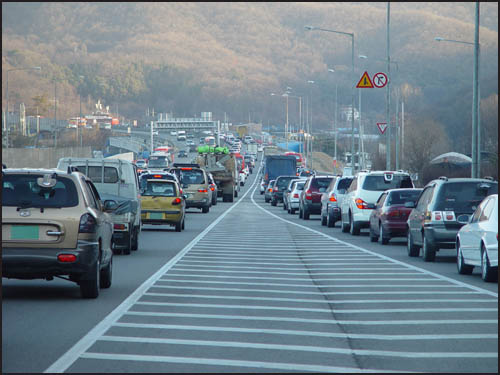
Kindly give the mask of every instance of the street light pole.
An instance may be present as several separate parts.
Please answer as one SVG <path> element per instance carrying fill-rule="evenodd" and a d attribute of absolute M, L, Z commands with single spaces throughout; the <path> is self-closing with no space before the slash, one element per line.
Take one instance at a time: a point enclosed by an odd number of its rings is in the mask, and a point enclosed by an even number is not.
<path fill-rule="evenodd" d="M 386 87 L 386 119 L 387 123 L 386 146 L 386 170 L 391 170 L 391 135 L 390 112 L 390 80 L 389 78 Z M 390 1 L 387 4 L 387 57 L 387 69 L 388 77 L 390 77 Z"/>
<path fill-rule="evenodd" d="M 312 88 L 311 86 L 309 91 L 310 95 L 310 113 L 309 132 L 308 130 L 309 138 L 309 152 L 310 164 L 310 168 L 313 169 L 313 147 L 312 126 L 313 113 L 312 108 Z M 312 80 L 308 80 L 307 83 L 312 84 L 316 82 Z"/>

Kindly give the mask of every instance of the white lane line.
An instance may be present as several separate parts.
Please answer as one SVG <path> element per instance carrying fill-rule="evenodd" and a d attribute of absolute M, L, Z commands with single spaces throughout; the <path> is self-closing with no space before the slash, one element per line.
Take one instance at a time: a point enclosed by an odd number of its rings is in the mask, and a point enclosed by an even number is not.
<path fill-rule="evenodd" d="M 198 268 L 190 267 L 186 267 L 176 266 L 174 270 L 177 271 L 190 271 L 212 273 L 235 273 L 242 274 L 240 273 L 249 274 L 269 274 L 292 275 L 309 275 L 308 270 L 304 268 L 302 272 L 282 272 L 266 270 L 260 271 L 250 271 L 236 270 L 232 271 L 220 270 L 213 270 Z M 403 272 L 338 272 L 341 270 L 334 272 L 311 272 L 311 276 L 324 275 L 418 275 L 422 272 L 408 272 L 404 270 L 400 270 Z M 231 268 L 236 268 L 234 267 L 228 267 Z"/>
<path fill-rule="evenodd" d="M 300 264 L 304 266 L 298 268 L 286 267 L 268 267 L 264 265 L 288 265 L 281 263 L 265 263 L 233 262 L 220 262 L 223 263 L 229 263 L 230 265 L 213 266 L 198 264 L 187 264 L 183 261 L 176 266 L 176 269 L 191 270 L 203 270 L 208 271 L 208 269 L 232 269 L 237 270 L 234 272 L 240 271 L 245 272 L 244 269 L 261 269 L 266 271 L 271 270 L 304 271 L 312 271 L 330 269 L 335 271 L 350 270 L 397 270 L 406 271 L 400 266 L 395 266 L 387 262 L 370 263 L 370 265 L 382 266 L 385 265 L 388 267 L 356 267 L 350 268 L 342 267 L 338 270 L 330 266 L 345 266 L 356 265 L 356 263 L 348 262 L 350 263 L 332 263 L 310 264 Z M 263 266 L 243 266 L 231 265 L 234 264 L 254 264 L 258 265 L 260 264 Z M 319 268 L 307 267 L 305 266 L 317 266 L 319 265 L 328 265 L 329 267 L 323 267 Z M 297 266 L 297 264 L 289 264 L 292 266 Z M 211 262 L 215 264 L 219 262 Z"/>
<path fill-rule="evenodd" d="M 277 329 L 253 328 L 228 327 L 214 326 L 183 325 L 161 324 L 131 323 L 117 323 L 113 326 L 116 327 L 175 330 L 202 331 L 228 332 L 241 333 L 255 333 L 304 336 L 320 337 L 341 338 L 372 340 L 434 340 L 467 339 L 498 339 L 498 333 L 490 334 L 429 334 L 407 335 L 389 335 L 367 334 L 339 333 L 335 333 L 315 331 L 305 331 Z"/>
<path fill-rule="evenodd" d="M 179 313 L 151 312 L 149 311 L 128 311 L 124 315 L 163 317 L 170 317 L 214 319 L 229 320 L 246 320 L 255 321 L 253 320 L 284 322 L 321 324 L 334 325 L 338 324 L 345 325 L 366 325 L 370 326 L 375 325 L 448 325 L 457 325 L 470 324 L 474 325 L 481 324 L 489 324 L 498 325 L 498 319 L 448 319 L 444 320 L 440 319 L 418 320 L 398 320 L 394 319 L 388 320 L 341 320 L 306 318 L 293 318 L 277 316 L 256 316 L 213 314 Z"/>
<path fill-rule="evenodd" d="M 392 295 L 402 294 L 406 295 L 413 294 L 420 294 L 429 295 L 429 291 L 381 291 L 345 292 L 321 292 L 299 291 L 280 290 L 268 289 L 257 289 L 235 288 L 224 288 L 206 287 L 194 286 L 190 287 L 186 286 L 174 286 L 160 285 L 155 284 L 150 288 L 176 289 L 187 290 L 201 290 L 224 291 L 231 291 L 252 292 L 267 293 L 290 294 L 320 295 L 362 295 L 366 294 L 371 295 L 381 294 L 379 295 L 394 294 Z M 481 293 L 474 291 L 432 291 L 432 294 L 457 294 L 461 295 L 466 294 L 471 294 L 475 295 Z M 466 300 L 470 302 L 475 300 Z"/>
<path fill-rule="evenodd" d="M 307 281 L 311 283 L 313 281 L 310 277 L 308 278 L 299 278 L 277 277 L 265 277 L 253 276 L 249 277 L 243 276 L 229 276 L 206 275 L 179 273 L 170 272 L 168 276 L 180 276 L 194 278 L 209 278 L 242 279 L 253 279 L 276 280 L 284 280 Z M 343 278 L 339 278 L 331 277 L 329 278 L 318 278 L 313 280 L 316 281 L 381 281 L 435 281 L 435 277 L 406 278 Z"/>
<path fill-rule="evenodd" d="M 99 323 L 57 360 L 43 372 L 46 373 L 61 373 L 65 371 L 91 346 L 95 343 L 97 339 L 101 336 L 133 305 L 138 301 L 147 290 L 169 270 L 214 227 L 222 220 L 236 207 L 240 204 L 245 196 L 251 191 L 251 187 L 258 181 L 255 179 L 253 184 L 241 198 L 224 212 L 218 218 L 196 237 L 174 257 L 150 277 Z"/>
<path fill-rule="evenodd" d="M 298 284 L 267 283 L 245 282 L 212 281 L 184 279 L 167 279 L 161 278 L 158 282 L 168 283 L 172 282 L 174 283 L 178 282 L 182 283 L 199 284 L 205 285 L 208 284 L 241 285 L 271 286 L 297 287 L 304 288 L 343 288 L 341 289 L 350 288 L 437 288 L 435 287 L 444 288 L 463 288 L 457 285 L 425 284 L 372 284 L 374 283 L 366 284 L 336 285 L 322 284 L 312 284 L 308 285 Z M 465 293 L 482 294 L 477 291 L 470 291 L 464 292 L 460 291 L 460 293 Z M 443 280 L 434 280 L 439 281 Z"/>
<path fill-rule="evenodd" d="M 160 306 L 193 307 L 204 308 L 210 308 L 233 309 L 239 308 L 245 310 L 273 310 L 314 312 L 337 313 L 357 313 L 361 314 L 368 313 L 394 313 L 403 312 L 408 313 L 443 312 L 494 312 L 499 310 L 496 308 L 418 308 L 396 309 L 364 309 L 360 310 L 356 309 L 343 309 L 337 310 L 333 309 L 311 308 L 299 308 L 275 306 L 240 305 L 233 305 L 193 303 L 179 303 L 161 302 L 139 301 L 135 303 L 139 305 Z"/>
<path fill-rule="evenodd" d="M 390 303 L 419 303 L 423 302 L 428 303 L 465 303 L 469 302 L 480 303 L 496 303 L 496 301 L 489 299 L 407 299 L 388 299 L 382 300 L 378 299 L 372 300 L 331 300 L 321 299 L 317 300 L 309 299 L 282 298 L 262 297 L 238 296 L 216 295 L 183 294 L 182 294 L 146 292 L 144 296 L 168 297 L 172 297 L 210 299 L 233 300 L 254 301 L 276 301 L 300 303 L 303 302 L 310 303 L 343 304 L 367 304 Z"/>
<path fill-rule="evenodd" d="M 313 346 L 290 345 L 250 343 L 231 341 L 220 341 L 198 340 L 134 337 L 114 336 L 101 336 L 98 341 L 137 343 L 150 343 L 165 344 L 184 345 L 239 348 L 274 350 L 299 351 L 322 353 L 343 354 L 348 355 L 371 356 L 395 357 L 404 358 L 498 358 L 498 352 L 406 352 L 354 349 L 332 348 Z"/>
<path fill-rule="evenodd" d="M 368 255 L 360 254 L 327 256 L 323 255 L 306 255 L 298 256 L 300 255 L 293 256 L 271 255 L 264 257 L 260 255 L 253 255 L 255 256 L 247 255 L 227 255 L 233 252 L 214 252 L 210 255 L 206 254 L 208 252 L 198 252 L 193 249 L 190 253 L 193 255 L 186 255 L 184 259 L 215 259 L 219 257 L 218 253 L 223 253 L 220 258 L 229 259 L 233 259 L 237 260 L 248 259 L 275 260 L 295 260 L 299 261 L 304 259 L 309 260 L 315 260 L 319 261 L 330 260 L 357 260 L 372 259 L 376 257 Z M 194 255 L 196 252 L 196 254 L 200 253 L 200 255 Z"/>
<path fill-rule="evenodd" d="M 310 265 L 317 266 L 321 265 L 325 266 L 346 265 L 356 265 L 361 266 L 365 264 L 359 264 L 359 262 L 354 262 L 344 263 L 334 262 L 328 263 L 323 261 L 323 262 L 314 263 L 310 262 L 304 263 L 299 260 L 296 262 L 291 263 L 279 262 L 269 262 L 231 261 L 221 260 L 217 261 L 205 260 L 187 260 L 183 259 L 183 260 L 179 262 L 179 265 L 186 263 L 186 265 L 200 266 L 207 267 L 214 267 L 216 266 L 204 265 L 213 263 L 218 264 L 227 264 L 234 265 L 235 268 L 259 268 L 257 267 L 241 267 L 236 265 L 241 264 L 264 265 L 281 265 L 285 266 Z M 393 267 L 392 269 L 402 269 L 402 266 L 396 266 L 388 262 L 380 262 L 379 265 L 385 265 Z M 354 269 L 374 269 L 370 266 L 374 263 L 371 263 L 365 267 L 358 267 Z M 276 268 L 273 267 L 272 269 L 292 269 L 284 267 Z M 300 268 L 294 268 L 292 270 L 304 269 L 304 267 Z M 349 259 L 337 259 L 340 260 L 351 260 Z"/>
<path fill-rule="evenodd" d="M 398 373 L 402 371 L 374 370 L 367 370 L 356 368 L 329 366 L 309 365 L 290 363 L 268 362 L 252 361 L 234 360 L 218 359 L 165 356 L 137 355 L 126 354 L 96 353 L 88 352 L 81 355 L 81 358 L 107 360 L 118 360 L 140 362 L 175 363 L 185 364 L 206 365 L 240 367 L 246 367 L 264 369 L 271 369 L 287 371 L 305 371 L 321 373 L 323 372 L 342 373 L 356 373 L 391 372 Z"/>
<path fill-rule="evenodd" d="M 498 293 L 497 293 L 462 282 L 424 269 L 413 265 L 402 262 L 366 249 L 340 240 L 324 233 L 296 223 L 292 222 L 270 212 L 256 203 L 253 197 L 253 191 L 250 198 L 255 206 L 266 213 L 278 219 L 291 225 L 293 225 L 332 240 L 342 243 L 355 249 L 363 251 L 369 254 L 374 255 L 389 261 L 426 274 L 462 286 L 466 288 L 472 289 L 494 297 L 498 299 Z"/>

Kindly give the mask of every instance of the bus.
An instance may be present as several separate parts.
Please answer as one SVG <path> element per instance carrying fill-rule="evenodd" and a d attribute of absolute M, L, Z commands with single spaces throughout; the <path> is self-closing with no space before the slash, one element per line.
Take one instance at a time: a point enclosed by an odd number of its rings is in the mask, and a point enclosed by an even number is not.
<path fill-rule="evenodd" d="M 301 153 L 293 152 L 287 152 L 283 155 L 291 155 L 296 157 L 297 162 L 297 166 L 305 166 L 305 161 Z"/>
<path fill-rule="evenodd" d="M 216 142 L 215 137 L 211 136 L 207 136 L 209 137 L 205 137 L 205 145 L 212 146 L 210 147 L 214 147 L 216 146 Z"/>

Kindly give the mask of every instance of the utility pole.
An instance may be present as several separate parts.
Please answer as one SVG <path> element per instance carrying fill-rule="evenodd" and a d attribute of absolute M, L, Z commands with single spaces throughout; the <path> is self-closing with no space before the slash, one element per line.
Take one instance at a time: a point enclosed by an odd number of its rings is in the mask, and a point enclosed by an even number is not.
<path fill-rule="evenodd" d="M 390 58 L 390 2 L 387 2 L 387 70 L 389 78 L 386 87 L 386 118 L 387 123 L 386 146 L 386 170 L 391 170 L 391 134 L 390 111 Z"/>
<path fill-rule="evenodd" d="M 395 169 L 398 170 L 400 169 L 400 162 L 399 157 L 400 159 L 400 153 L 399 148 L 400 150 L 400 143 L 399 145 L 400 140 L 400 136 L 399 117 L 399 98 L 400 100 L 399 93 L 399 88 L 397 88 L 396 91 L 397 96 L 396 99 L 396 133 L 395 156 L 395 160 L 396 166 L 395 164 Z"/>
<path fill-rule="evenodd" d="M 474 60 L 473 83 L 473 103 L 472 124 L 473 128 L 472 135 L 472 159 L 471 178 L 478 178 L 480 175 L 479 156 L 478 158 L 479 144 L 478 142 L 479 138 L 479 128 L 478 124 L 479 116 L 479 110 L 478 106 L 479 98 L 479 89 L 478 85 L 479 81 L 479 3 L 477 0 L 475 10 L 475 23 L 474 46 Z"/>
<path fill-rule="evenodd" d="M 57 148 L 57 97 L 56 86 L 57 82 L 58 81 L 54 80 L 54 148 Z"/>
<path fill-rule="evenodd" d="M 334 130 L 335 134 L 334 147 L 334 155 L 335 165 L 335 169 L 337 169 L 337 162 L 338 164 L 337 157 L 337 139 L 338 127 L 337 122 L 338 114 L 337 116 L 338 110 L 338 86 L 336 82 L 335 99 L 335 117 Z"/>

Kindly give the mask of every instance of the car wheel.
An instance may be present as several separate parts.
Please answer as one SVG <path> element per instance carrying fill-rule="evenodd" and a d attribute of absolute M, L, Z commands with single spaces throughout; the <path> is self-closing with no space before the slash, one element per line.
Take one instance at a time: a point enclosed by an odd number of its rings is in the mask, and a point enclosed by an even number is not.
<path fill-rule="evenodd" d="M 131 232 L 129 232 L 127 244 L 125 248 L 123 250 L 123 254 L 126 255 L 130 255 L 132 247 L 132 236 L 133 236 Z"/>
<path fill-rule="evenodd" d="M 139 231 L 139 227 L 137 226 L 135 227 L 134 228 L 134 233 L 131 250 L 136 251 L 138 250 L 138 243 Z"/>
<path fill-rule="evenodd" d="M 382 245 L 388 244 L 389 240 L 390 239 L 386 237 L 383 227 L 382 223 L 379 223 L 379 231 L 380 229 L 379 236 Z"/>
<path fill-rule="evenodd" d="M 234 198 L 237 198 L 238 196 L 238 190 L 235 190 L 234 193 Z M 231 203 L 233 200 L 230 200 Z"/>
<path fill-rule="evenodd" d="M 98 258 L 92 271 L 88 274 L 86 279 L 80 280 L 80 290 L 82 298 L 97 298 L 99 294 L 100 286 L 100 262 Z"/>
<path fill-rule="evenodd" d="M 202 213 L 208 213 L 210 208 L 209 206 L 206 206 L 202 208 Z"/>
<path fill-rule="evenodd" d="M 217 197 L 216 196 L 212 198 L 212 204 L 213 206 L 217 205 Z"/>
<path fill-rule="evenodd" d="M 344 234 L 345 233 L 349 232 L 350 228 L 350 225 L 345 223 L 344 224 L 343 216 L 341 216 L 341 230 Z"/>
<path fill-rule="evenodd" d="M 370 225 L 369 233 L 370 237 L 370 241 L 373 242 L 377 242 L 378 240 L 378 236 L 374 234 L 374 232 L 372 226 Z"/>
<path fill-rule="evenodd" d="M 322 215 L 321 216 L 321 224 L 322 226 L 326 226 L 327 222 L 327 217 Z"/>
<path fill-rule="evenodd" d="M 273 206 L 276 206 L 277 205 L 277 201 L 274 200 L 274 198 L 271 202 L 272 207 Z"/>
<path fill-rule="evenodd" d="M 457 267 L 458 273 L 464 275 L 471 274 L 473 270 L 474 267 L 470 265 L 465 264 L 460 243 L 458 240 L 456 245 L 457 251 Z"/>
<path fill-rule="evenodd" d="M 112 264 L 113 258 L 111 257 L 109 263 L 108 261 L 108 265 L 101 270 L 100 279 L 100 288 L 101 288 L 105 289 L 110 287 L 112 283 Z"/>
<path fill-rule="evenodd" d="M 303 217 L 303 213 L 301 208 L 299 205 L 299 218 L 302 219 Z"/>
<path fill-rule="evenodd" d="M 284 201 L 283 204 L 283 210 L 287 210 L 285 203 Z"/>
<path fill-rule="evenodd" d="M 335 225 L 335 220 L 333 218 L 333 213 L 330 211 L 327 215 L 327 227 L 334 227 Z"/>
<path fill-rule="evenodd" d="M 418 257 L 420 254 L 420 248 L 417 246 L 413 244 L 413 239 L 409 230 L 408 229 L 407 244 L 407 250 L 408 256 L 413 257 Z"/>
<path fill-rule="evenodd" d="M 436 253 L 436 249 L 433 245 L 429 243 L 428 239 L 427 239 L 424 234 L 423 239 L 423 257 L 424 261 L 429 262 L 433 262 L 435 259 Z"/>
<path fill-rule="evenodd" d="M 185 228 L 185 218 L 184 217 L 182 221 L 182 225 L 181 229 L 184 230 Z"/>
<path fill-rule="evenodd" d="M 265 193 L 262 191 L 260 191 L 260 195 L 263 195 Z"/>
<path fill-rule="evenodd" d="M 269 203 L 270 199 L 266 198 L 265 199 L 265 203 Z"/>
<path fill-rule="evenodd" d="M 183 223 L 179 222 L 175 224 L 175 231 L 177 232 L 181 232 L 182 228 L 182 224 Z"/>
<path fill-rule="evenodd" d="M 308 208 L 304 208 L 303 210 L 302 217 L 304 220 L 309 220 L 310 216 L 310 214 L 307 209 Z"/>
<path fill-rule="evenodd" d="M 358 224 L 353 221 L 352 215 L 353 214 L 349 213 L 350 234 L 354 236 L 360 234 L 360 229 Z"/>
<path fill-rule="evenodd" d="M 290 214 L 294 215 L 295 214 L 295 210 L 297 209 L 291 208 L 289 212 L 290 212 Z"/>
<path fill-rule="evenodd" d="M 492 282 L 497 280 L 498 278 L 498 268 L 496 267 L 491 267 L 487 251 L 486 250 L 482 244 L 481 249 L 481 276 L 484 282 Z"/>

